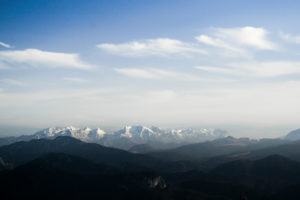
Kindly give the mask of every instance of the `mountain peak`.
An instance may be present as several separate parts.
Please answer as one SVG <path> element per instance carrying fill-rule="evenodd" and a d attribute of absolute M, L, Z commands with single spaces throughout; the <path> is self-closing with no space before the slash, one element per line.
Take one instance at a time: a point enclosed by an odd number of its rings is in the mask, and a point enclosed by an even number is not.
<path fill-rule="evenodd" d="M 300 140 L 300 129 L 295 129 L 297 130 L 294 130 L 288 133 L 284 138 L 288 140 Z"/>

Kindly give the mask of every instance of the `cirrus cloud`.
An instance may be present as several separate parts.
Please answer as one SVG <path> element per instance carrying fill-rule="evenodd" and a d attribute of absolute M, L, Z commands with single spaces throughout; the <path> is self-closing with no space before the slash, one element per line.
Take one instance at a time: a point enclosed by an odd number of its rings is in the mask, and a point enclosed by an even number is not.
<path fill-rule="evenodd" d="M 0 46 L 2 46 L 6 48 L 11 48 L 11 45 L 8 44 L 0 41 Z"/>
<path fill-rule="evenodd" d="M 24 67 L 41 67 L 60 68 L 58 67 L 67 68 L 75 68 L 84 70 L 88 70 L 93 68 L 93 66 L 81 61 L 78 54 L 67 53 L 63 53 L 44 51 L 36 49 L 27 49 L 23 50 L 18 50 L 0 51 L 0 68 Z"/>
<path fill-rule="evenodd" d="M 245 27 L 229 28 L 215 28 L 211 34 L 207 35 L 203 34 L 196 37 L 197 41 L 206 45 L 215 47 L 225 49 L 236 54 L 241 55 L 249 56 L 249 50 L 277 50 L 278 46 L 274 43 L 269 40 L 267 36 L 268 36 L 268 32 L 265 28 L 246 26 Z"/>
<path fill-rule="evenodd" d="M 77 77 L 64 77 L 63 80 L 68 81 L 80 83 L 84 83 L 89 81 L 86 79 L 81 78 Z"/>
<path fill-rule="evenodd" d="M 188 55 L 194 53 L 206 54 L 207 52 L 197 47 L 197 45 L 180 41 L 181 40 L 177 40 L 166 38 L 159 38 L 157 39 L 149 39 L 138 41 L 134 41 L 125 43 L 117 44 L 106 43 L 102 44 L 98 44 L 97 47 L 108 52 L 124 56 L 149 56 L 153 55 L 160 56 L 166 56 L 171 54 L 175 54 Z"/>
<path fill-rule="evenodd" d="M 267 62 L 239 62 L 226 64 L 226 65 L 222 67 L 208 66 L 197 66 L 194 68 L 204 71 L 223 74 L 240 75 L 244 76 L 261 77 L 267 77 L 265 78 L 272 77 L 276 77 L 294 74 L 300 74 L 300 62 L 286 61 L 269 61 Z"/>
<path fill-rule="evenodd" d="M 288 42 L 299 44 L 300 44 L 300 35 L 293 35 L 286 33 L 280 32 L 280 34 L 279 34 L 282 39 Z"/>
<path fill-rule="evenodd" d="M 148 79 L 161 79 L 159 80 L 166 79 L 172 79 L 184 81 L 199 82 L 231 82 L 236 80 L 226 79 L 222 79 L 218 78 L 218 79 L 198 76 L 187 73 L 177 72 L 173 71 L 165 70 L 150 68 L 146 69 L 132 68 L 116 68 L 115 71 L 126 76 L 135 78 Z"/>
<path fill-rule="evenodd" d="M 27 83 L 23 82 L 18 80 L 5 78 L 6 79 L 0 79 L 0 83 L 3 84 L 7 85 L 20 86 L 20 87 L 27 86 Z"/>

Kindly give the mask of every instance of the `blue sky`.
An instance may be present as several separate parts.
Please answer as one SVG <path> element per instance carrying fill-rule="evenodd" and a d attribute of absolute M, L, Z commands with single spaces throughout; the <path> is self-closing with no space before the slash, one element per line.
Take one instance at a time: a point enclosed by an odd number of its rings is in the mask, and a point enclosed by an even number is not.
<path fill-rule="evenodd" d="M 120 127 L 126 124 L 141 124 L 168 127 L 217 127 L 227 129 L 235 134 L 259 137 L 266 132 L 271 136 L 277 136 L 288 130 L 298 128 L 300 73 L 300 46 L 299 1 L 293 1 L 164 1 L 52 1 L 27 1 L 1 0 L 0 8 L 0 126 L 11 127 L 23 126 L 35 128 L 70 125 L 79 126 Z"/>

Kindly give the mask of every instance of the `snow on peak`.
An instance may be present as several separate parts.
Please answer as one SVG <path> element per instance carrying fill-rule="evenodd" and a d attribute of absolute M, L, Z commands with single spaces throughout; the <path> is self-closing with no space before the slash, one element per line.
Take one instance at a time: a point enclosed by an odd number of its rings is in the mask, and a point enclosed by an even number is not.
<path fill-rule="evenodd" d="M 74 131 L 79 129 L 73 126 L 69 126 L 67 127 L 66 128 L 66 129 Z"/>
<path fill-rule="evenodd" d="M 60 136 L 70 136 L 79 139 L 83 141 L 92 141 L 96 139 L 100 139 L 105 133 L 104 131 L 98 128 L 93 130 L 93 129 L 87 127 L 83 129 L 78 128 L 71 126 L 60 128 L 62 127 L 52 127 L 39 131 L 36 133 L 34 135 L 36 139 L 45 138 L 54 138 Z"/>
<path fill-rule="evenodd" d="M 202 142 L 215 139 L 220 138 L 227 136 L 227 132 L 223 130 L 219 129 L 194 129 L 190 128 L 186 129 L 163 129 L 153 126 L 149 127 L 143 126 L 137 125 L 139 126 L 126 126 L 122 129 L 118 131 L 114 132 L 106 132 L 99 128 L 93 129 L 87 127 L 82 129 L 71 126 L 65 127 L 64 128 L 58 127 L 53 127 L 42 130 L 34 134 L 32 139 L 49 138 L 54 138 L 60 136 L 70 136 L 81 140 L 87 142 L 94 142 L 99 143 L 106 146 L 112 146 L 118 148 L 125 143 L 130 146 L 136 144 L 145 144 L 149 142 L 170 143 L 193 143 Z"/>
<path fill-rule="evenodd" d="M 215 129 L 198 129 L 200 130 L 190 128 L 186 129 L 161 129 L 153 126 L 149 128 L 145 126 L 125 126 L 124 128 L 114 133 L 115 137 L 126 138 L 135 143 L 140 144 L 146 143 L 150 141 L 156 141 L 168 143 L 188 142 L 188 143 L 192 142 L 200 142 L 226 136 L 226 131 Z"/>
<path fill-rule="evenodd" d="M 106 132 L 99 128 L 91 130 L 90 129 L 89 136 L 90 139 L 99 140 L 105 136 L 106 134 Z"/>

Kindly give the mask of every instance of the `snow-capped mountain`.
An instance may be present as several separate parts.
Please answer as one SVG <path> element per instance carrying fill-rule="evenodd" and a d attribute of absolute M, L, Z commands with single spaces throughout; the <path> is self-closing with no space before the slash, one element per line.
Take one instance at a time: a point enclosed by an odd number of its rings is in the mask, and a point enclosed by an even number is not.
<path fill-rule="evenodd" d="M 84 128 L 83 129 L 70 126 L 66 127 L 61 127 L 49 128 L 41 130 L 32 135 L 22 136 L 14 138 L 9 138 L 9 144 L 18 141 L 27 141 L 33 139 L 40 139 L 47 138 L 51 139 L 60 136 L 70 136 L 81 140 L 87 142 L 92 142 L 101 144 L 105 146 L 114 147 L 124 149 L 128 149 L 136 145 L 143 144 L 152 143 L 169 144 L 185 144 L 201 142 L 215 139 L 227 136 L 227 132 L 223 130 L 219 129 L 174 129 L 162 129 L 154 126 L 150 127 L 140 126 L 126 126 L 122 129 L 115 132 L 106 132 L 99 128 L 96 129 Z M 6 143 L 2 141 L 1 144 Z M 0 139 L 3 140 L 4 138 Z"/>
<path fill-rule="evenodd" d="M 198 129 L 200 130 L 192 129 L 161 129 L 157 127 L 153 127 L 153 126 L 149 128 L 144 126 L 127 126 L 122 129 L 114 133 L 114 135 L 120 138 L 126 138 L 130 140 L 135 143 L 140 144 L 146 143 L 150 141 L 157 141 L 166 143 L 191 142 L 198 142 L 215 139 L 217 138 L 226 136 L 227 132 L 223 130 L 217 129 Z"/>
<path fill-rule="evenodd" d="M 37 132 L 33 135 L 34 139 L 49 138 L 54 138 L 60 136 L 70 136 L 79 139 L 83 141 L 90 142 L 97 140 L 99 140 L 104 137 L 105 133 L 106 135 L 105 131 L 104 131 L 99 128 L 95 129 L 85 128 L 84 129 L 76 128 L 72 126 L 68 126 L 68 127 L 59 128 L 59 127 L 43 129 L 43 130 Z"/>
<path fill-rule="evenodd" d="M 108 134 L 104 136 L 100 142 L 102 145 L 125 149 L 127 150 L 136 145 L 143 144 L 147 144 L 151 143 L 153 145 L 160 143 L 160 147 L 165 144 L 173 144 L 172 147 L 176 144 L 180 145 L 181 144 L 187 144 L 207 141 L 227 136 L 227 132 L 225 130 L 217 129 L 162 129 L 154 126 L 150 127 L 140 126 L 126 126 L 120 130 L 108 135 Z"/>
<path fill-rule="evenodd" d="M 76 138 L 86 142 L 91 142 L 100 143 L 101 140 L 107 133 L 99 128 L 95 129 L 85 128 L 84 129 L 78 128 L 71 126 L 67 126 L 69 127 L 53 127 L 41 130 L 32 135 L 23 135 L 18 137 L 14 137 L 0 138 L 0 146 L 1 146 L 9 144 L 20 141 L 28 141 L 34 139 L 53 139 L 60 136 L 68 136 Z"/>

